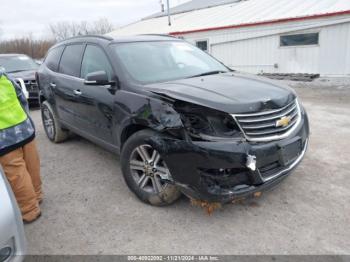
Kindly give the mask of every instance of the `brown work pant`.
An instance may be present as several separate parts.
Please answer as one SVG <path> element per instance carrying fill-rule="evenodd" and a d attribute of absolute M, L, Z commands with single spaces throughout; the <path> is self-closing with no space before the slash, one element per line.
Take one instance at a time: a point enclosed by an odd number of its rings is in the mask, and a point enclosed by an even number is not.
<path fill-rule="evenodd" d="M 36 219 L 40 214 L 39 202 L 41 202 L 43 197 L 41 186 L 40 167 L 40 162 L 38 153 L 35 142 L 34 140 L 24 146 L 13 151 L 5 155 L 0 157 L 0 163 L 11 186 L 21 211 L 24 222 L 30 222 Z"/>

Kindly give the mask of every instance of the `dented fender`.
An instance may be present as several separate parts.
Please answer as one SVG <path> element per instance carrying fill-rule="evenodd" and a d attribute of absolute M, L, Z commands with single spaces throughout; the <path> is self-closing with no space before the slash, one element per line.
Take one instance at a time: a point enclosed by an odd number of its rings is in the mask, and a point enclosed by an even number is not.
<path fill-rule="evenodd" d="M 115 103 L 115 109 L 116 123 L 119 123 L 118 130 L 118 136 L 119 140 L 124 129 L 131 125 L 138 125 L 153 129 L 157 131 L 162 132 L 168 129 L 179 129 L 183 128 L 183 125 L 180 114 L 175 111 L 171 105 L 172 101 L 164 99 L 164 100 L 157 98 L 131 92 L 123 91 L 119 91 L 116 96 Z"/>

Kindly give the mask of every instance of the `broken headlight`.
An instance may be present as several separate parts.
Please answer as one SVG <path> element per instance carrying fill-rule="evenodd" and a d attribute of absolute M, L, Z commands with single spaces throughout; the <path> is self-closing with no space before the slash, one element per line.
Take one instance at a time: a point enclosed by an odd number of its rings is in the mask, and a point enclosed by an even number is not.
<path fill-rule="evenodd" d="M 196 140 L 213 141 L 240 139 L 243 137 L 241 132 L 235 121 L 231 115 L 215 110 L 199 106 L 186 104 L 183 104 L 175 109 L 181 114 L 182 121 L 186 129 L 192 138 Z"/>

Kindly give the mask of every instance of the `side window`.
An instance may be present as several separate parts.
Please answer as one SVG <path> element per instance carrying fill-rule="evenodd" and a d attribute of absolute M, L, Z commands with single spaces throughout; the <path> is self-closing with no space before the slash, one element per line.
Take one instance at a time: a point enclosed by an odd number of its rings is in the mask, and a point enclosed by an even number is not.
<path fill-rule="evenodd" d="M 94 45 L 87 45 L 84 55 L 82 63 L 81 72 L 81 78 L 85 78 L 87 74 L 98 71 L 105 71 L 107 74 L 109 78 L 110 81 L 112 77 L 112 68 L 105 54 L 102 49 Z"/>
<path fill-rule="evenodd" d="M 206 52 L 210 51 L 208 49 L 208 40 L 204 40 L 202 41 L 196 41 L 196 46 L 200 49 Z"/>
<path fill-rule="evenodd" d="M 74 44 L 72 45 L 68 45 L 64 50 L 60 63 L 59 67 L 59 71 L 60 73 L 72 76 L 79 77 L 80 73 L 81 57 L 83 51 L 83 47 L 85 47 L 81 44 Z"/>
<path fill-rule="evenodd" d="M 288 35 L 280 36 L 280 45 L 281 47 L 288 46 L 299 46 L 314 45 L 318 45 L 319 43 L 319 33 L 310 33 L 306 34 L 302 34 Z"/>
<path fill-rule="evenodd" d="M 49 51 L 49 52 L 45 59 L 45 63 L 48 68 L 53 71 L 57 72 L 59 63 L 64 47 L 65 46 L 62 46 L 55 48 Z"/>

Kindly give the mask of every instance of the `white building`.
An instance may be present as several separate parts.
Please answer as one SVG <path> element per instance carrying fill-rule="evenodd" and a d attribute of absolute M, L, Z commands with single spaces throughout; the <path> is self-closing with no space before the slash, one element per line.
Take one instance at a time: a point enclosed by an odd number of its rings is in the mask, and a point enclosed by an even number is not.
<path fill-rule="evenodd" d="M 140 21 L 121 28 L 111 33 L 112 36 L 143 34 L 168 34 L 181 37 L 207 51 L 233 69 L 254 73 L 303 73 L 320 74 L 324 76 L 339 76 L 350 75 L 350 0 L 199 0 L 195 0 L 171 9 L 171 26 L 168 25 L 168 16 L 164 13 L 156 14 Z"/>

